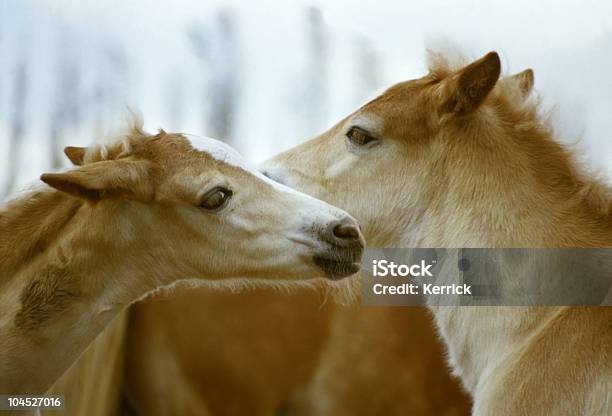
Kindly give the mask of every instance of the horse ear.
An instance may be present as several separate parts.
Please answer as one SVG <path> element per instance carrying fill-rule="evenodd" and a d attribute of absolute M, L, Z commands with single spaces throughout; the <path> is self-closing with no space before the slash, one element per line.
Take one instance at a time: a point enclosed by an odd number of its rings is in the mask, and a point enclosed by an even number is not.
<path fill-rule="evenodd" d="M 485 99 L 494 87 L 500 75 L 501 67 L 499 56 L 496 52 L 489 52 L 488 54 L 476 61 L 465 67 L 450 77 L 448 89 L 448 94 L 441 107 L 441 114 L 452 113 L 459 115 L 464 115 L 476 110 Z"/>
<path fill-rule="evenodd" d="M 505 84 L 510 85 L 518 90 L 523 98 L 527 98 L 531 92 L 533 88 L 534 84 L 534 74 L 532 69 L 526 69 L 526 70 L 505 78 L 500 81 Z"/>
<path fill-rule="evenodd" d="M 103 161 L 85 165 L 76 169 L 61 173 L 46 173 L 41 176 L 41 180 L 56 189 L 75 196 L 94 201 L 109 197 L 123 195 L 130 195 L 142 198 L 150 198 L 153 193 L 152 186 L 146 165 L 142 162 L 118 160 Z"/>
<path fill-rule="evenodd" d="M 75 166 L 79 166 L 83 165 L 85 153 L 87 149 L 83 147 L 75 147 L 69 146 L 64 148 L 64 153 L 68 158 Z"/>

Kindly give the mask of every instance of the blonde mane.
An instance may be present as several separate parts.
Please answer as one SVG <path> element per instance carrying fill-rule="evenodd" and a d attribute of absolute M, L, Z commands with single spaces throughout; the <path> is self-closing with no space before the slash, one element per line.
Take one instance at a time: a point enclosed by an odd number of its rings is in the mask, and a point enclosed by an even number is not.
<path fill-rule="evenodd" d="M 132 117 L 128 118 L 126 125 L 120 128 L 118 132 L 109 134 L 104 137 L 97 143 L 87 148 L 83 158 L 83 164 L 93 163 L 100 161 L 117 159 L 130 156 L 133 152 L 133 142 L 149 139 L 156 137 L 144 131 L 144 122 L 142 117 L 136 114 L 132 113 Z M 159 133 L 165 133 L 161 128 Z"/>
<path fill-rule="evenodd" d="M 600 216 L 612 215 L 612 188 L 609 181 L 599 172 L 588 168 L 582 157 L 583 152 L 579 147 L 580 139 L 574 140 L 573 144 L 561 143 L 554 138 L 559 134 L 553 124 L 551 110 L 543 107 L 540 97 L 534 93 L 525 98 L 516 87 L 508 83 L 498 82 L 488 98 L 489 101 L 496 110 L 497 118 L 507 127 L 513 128 L 524 146 L 528 146 L 534 161 L 545 167 L 548 174 L 554 178 L 554 185 L 565 189 L 575 197 L 575 202 L 583 200 Z M 437 81 L 443 80 L 472 61 L 456 49 L 442 52 L 429 49 L 427 53 L 428 76 Z"/>

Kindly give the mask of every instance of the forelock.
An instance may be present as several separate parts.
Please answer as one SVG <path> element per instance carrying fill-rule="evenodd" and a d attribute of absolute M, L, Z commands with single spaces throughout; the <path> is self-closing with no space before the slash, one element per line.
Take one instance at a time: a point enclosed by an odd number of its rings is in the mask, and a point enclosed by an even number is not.
<path fill-rule="evenodd" d="M 83 158 L 83 164 L 107 160 L 115 160 L 132 155 L 134 143 L 157 137 L 149 134 L 144 131 L 143 124 L 143 118 L 138 114 L 132 113 L 130 117 L 120 126 L 105 134 L 98 139 L 98 143 L 88 147 Z M 165 134 L 162 129 L 158 134 Z"/>

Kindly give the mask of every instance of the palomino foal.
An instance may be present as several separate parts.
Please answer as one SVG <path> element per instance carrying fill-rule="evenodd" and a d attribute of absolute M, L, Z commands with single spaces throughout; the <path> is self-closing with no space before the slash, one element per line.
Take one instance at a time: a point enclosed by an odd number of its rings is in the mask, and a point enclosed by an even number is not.
<path fill-rule="evenodd" d="M 433 55 L 428 76 L 395 85 L 317 138 L 277 156 L 264 169 L 272 178 L 348 210 L 359 219 L 371 246 L 424 247 L 537 247 L 560 248 L 585 247 L 612 247 L 612 192 L 607 186 L 587 177 L 573 160 L 568 150 L 554 140 L 552 130 L 540 119 L 536 101 L 524 99 L 523 89 L 499 80 L 500 64 L 497 53 L 491 53 L 463 68 L 455 69 L 443 56 Z M 503 307 L 432 307 L 436 323 L 446 343 L 452 367 L 474 399 L 473 415 L 612 415 L 612 308 L 551 307 L 547 308 Z M 309 414 L 329 414 L 315 410 L 322 398 L 313 396 Z M 520 85 L 530 85 L 531 73 Z M 347 343 L 337 343 L 338 350 Z"/>
<path fill-rule="evenodd" d="M 87 149 L 67 147 L 66 154 L 78 168 L 62 173 L 43 174 L 41 179 L 50 186 L 9 202 L 0 212 L 0 394 L 39 394 L 45 392 L 113 318 L 128 305 L 154 289 L 187 279 L 221 280 L 231 278 L 287 279 L 292 280 L 316 277 L 341 278 L 357 272 L 364 242 L 357 223 L 348 214 L 327 204 L 277 184 L 245 165 L 234 150 L 212 139 L 191 139 L 179 134 L 147 135 L 137 126 L 122 139 L 113 145 Z"/>

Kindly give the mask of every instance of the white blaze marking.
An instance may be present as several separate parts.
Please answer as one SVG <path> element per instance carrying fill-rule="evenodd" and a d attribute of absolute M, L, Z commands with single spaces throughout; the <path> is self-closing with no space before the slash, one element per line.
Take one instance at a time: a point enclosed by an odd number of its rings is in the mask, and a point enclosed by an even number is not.
<path fill-rule="evenodd" d="M 245 162 L 241 155 L 233 148 L 225 143 L 215 139 L 204 137 L 185 136 L 193 148 L 197 150 L 208 154 L 215 159 L 220 161 L 243 169 L 248 170 Z"/>
<path fill-rule="evenodd" d="M 308 195 L 274 181 L 264 175 L 256 168 L 252 166 L 242 157 L 238 151 L 225 143 L 215 139 L 206 137 L 198 137 L 190 135 L 191 136 L 185 136 L 193 148 L 197 150 L 208 154 L 215 159 L 222 162 L 239 168 L 251 174 L 270 185 L 276 190 L 281 192 L 290 193 L 316 202 L 321 205 L 325 205 L 330 206 L 324 202 Z"/>
<path fill-rule="evenodd" d="M 315 218 L 322 214 L 326 216 L 329 215 L 333 218 L 339 219 L 347 215 L 344 211 L 337 208 L 311 196 L 300 192 L 290 187 L 281 184 L 272 180 L 260 172 L 257 168 L 252 166 L 232 147 L 220 141 L 210 138 L 190 136 L 186 138 L 194 149 L 208 154 L 215 159 L 227 164 L 237 167 L 251 174 L 260 180 L 270 185 L 275 191 L 295 196 L 302 200 L 305 206 L 313 210 Z"/>

